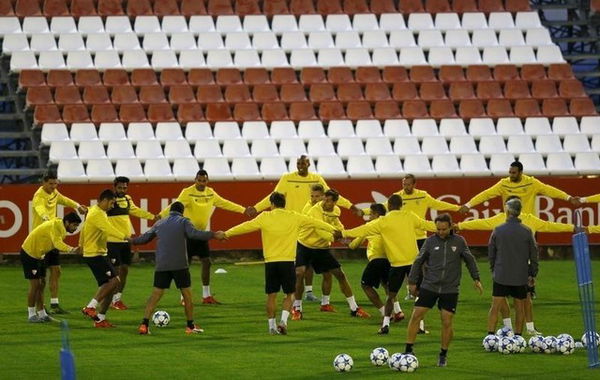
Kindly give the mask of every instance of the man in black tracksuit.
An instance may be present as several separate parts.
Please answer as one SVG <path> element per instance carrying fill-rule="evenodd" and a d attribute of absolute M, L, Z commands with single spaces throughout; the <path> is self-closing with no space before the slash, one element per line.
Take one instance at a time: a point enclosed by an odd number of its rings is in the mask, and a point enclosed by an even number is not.
<path fill-rule="evenodd" d="M 436 234 L 427 238 L 412 266 L 408 279 L 409 287 L 412 294 L 418 296 L 408 327 L 406 353 L 412 353 L 414 344 L 419 328 L 419 323 L 430 309 L 437 303 L 441 316 L 442 326 L 441 349 L 437 366 L 445 367 L 447 363 L 447 350 L 453 335 L 452 321 L 456 310 L 463 261 L 465 262 L 476 287 L 481 295 L 483 291 L 475 259 L 471 253 L 465 240 L 461 236 L 455 235 L 451 232 L 452 221 L 449 214 L 441 214 L 435 220 L 437 230 Z M 417 291 L 417 282 L 425 264 L 426 266 L 421 285 Z"/>

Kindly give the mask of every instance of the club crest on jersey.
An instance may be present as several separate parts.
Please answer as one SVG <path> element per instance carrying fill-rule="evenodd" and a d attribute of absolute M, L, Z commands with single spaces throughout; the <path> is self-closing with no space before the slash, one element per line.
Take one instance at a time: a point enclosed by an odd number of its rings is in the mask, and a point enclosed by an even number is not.
<path fill-rule="evenodd" d="M 111 259 L 111 263 L 114 263 L 112 264 L 116 263 L 116 259 L 112 258 L 114 259 Z"/>
<path fill-rule="evenodd" d="M 451 246 L 451 250 L 454 252 L 456 252 L 457 247 L 455 246 Z"/>
<path fill-rule="evenodd" d="M 107 271 L 105 274 L 108 276 L 111 276 L 111 271 Z"/>
<path fill-rule="evenodd" d="M 32 272 L 33 275 L 36 275 L 37 274 L 37 270 L 35 269 L 33 269 Z"/>
<path fill-rule="evenodd" d="M 441 247 L 437 246 L 433 249 L 435 250 L 439 250 L 440 248 Z"/>

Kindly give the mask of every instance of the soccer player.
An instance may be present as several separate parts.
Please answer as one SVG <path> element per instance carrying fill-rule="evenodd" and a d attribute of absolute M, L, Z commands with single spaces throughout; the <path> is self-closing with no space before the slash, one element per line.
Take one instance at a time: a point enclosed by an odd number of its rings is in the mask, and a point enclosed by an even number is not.
<path fill-rule="evenodd" d="M 202 230 L 206 230 L 214 208 L 218 208 L 251 216 L 254 215 L 254 209 L 250 207 L 244 207 L 221 197 L 210 187 L 208 187 L 209 178 L 208 173 L 204 170 L 199 170 L 196 175 L 194 185 L 184 188 L 178 196 L 177 201 L 182 202 L 185 208 L 184 216 L 190 219 L 195 228 Z M 202 280 L 203 304 L 219 304 L 219 302 L 212 296 L 210 286 L 211 262 L 208 241 L 190 239 L 187 243 L 187 252 L 190 263 L 193 256 L 198 256 L 202 264 Z M 167 216 L 169 212 L 168 207 L 159 214 L 163 218 Z"/>
<path fill-rule="evenodd" d="M 57 205 L 62 205 L 74 209 L 84 215 L 87 211 L 87 207 L 78 203 L 71 199 L 63 195 L 57 190 L 58 184 L 57 174 L 48 172 L 42 179 L 42 184 L 34 194 L 32 201 L 32 212 L 33 218 L 32 225 L 32 229 L 34 229 L 44 222 L 52 219 L 57 216 Z M 59 303 L 59 283 L 61 272 L 59 250 L 53 250 L 45 255 L 46 266 L 49 270 L 49 286 L 51 301 L 50 313 L 54 314 L 69 314 L 66 310 L 62 309 Z"/>
<path fill-rule="evenodd" d="M 370 318 L 369 314 L 357 304 L 348 280 L 339 263 L 331 253 L 330 248 L 333 238 L 330 234 L 322 233 L 320 229 L 309 226 L 300 229 L 297 246 L 296 263 L 296 286 L 295 299 L 293 307 L 293 320 L 302 320 L 302 306 L 303 280 L 305 268 L 309 265 L 313 267 L 315 272 L 319 274 L 324 273 L 323 294 L 320 308 L 321 312 L 335 312 L 334 308 L 330 303 L 330 297 L 332 281 L 325 281 L 326 276 L 334 276 L 338 281 L 341 291 L 345 296 L 349 306 L 351 317 Z M 325 198 L 310 209 L 308 216 L 329 224 L 341 231 L 345 228 L 340 221 L 340 209 L 336 205 L 340 195 L 334 190 L 330 189 L 325 192 Z"/>
<path fill-rule="evenodd" d="M 267 296 L 266 306 L 269 330 L 270 335 L 287 334 L 287 322 L 292 304 L 292 299 L 295 289 L 296 279 L 294 266 L 296 254 L 296 246 L 300 227 L 311 226 L 321 229 L 329 233 L 335 233 L 336 237 L 342 235 L 332 225 L 285 208 L 287 200 L 283 194 L 275 192 L 270 195 L 271 211 L 263 212 L 253 219 L 231 228 L 224 233 L 227 238 L 260 230 L 263 246 L 263 253 L 265 264 L 265 292 Z M 281 288 L 285 295 L 282 305 L 282 310 L 280 323 L 276 325 L 276 306 L 277 294 Z"/>
<path fill-rule="evenodd" d="M 580 198 L 581 203 L 600 203 L 600 193 L 598 194 L 592 195 Z"/>
<path fill-rule="evenodd" d="M 302 214 L 307 214 L 313 206 L 324 199 L 325 190 L 322 184 L 318 183 L 311 186 L 310 199 L 306 203 L 302 210 Z M 314 295 L 313 290 L 313 286 L 314 272 L 313 268 L 309 264 L 306 268 L 304 275 L 304 288 L 306 292 L 304 300 L 309 301 L 322 301 Z M 329 276 L 324 276 L 322 286 L 330 286 L 332 284 L 326 285 L 324 281 L 328 281 L 331 283 L 331 275 L 327 275 Z"/>
<path fill-rule="evenodd" d="M 98 203 L 90 208 L 80 235 L 79 246 L 83 253 L 83 260 L 91 270 L 97 282 L 98 288 L 96 293 L 87 306 L 82 309 L 82 313 L 94 320 L 96 328 L 109 328 L 114 327 L 106 318 L 106 313 L 112 300 L 113 293 L 118 289 L 119 277 L 107 254 L 107 242 L 108 238 L 130 241 L 130 234 L 118 230 L 109 223 L 107 211 L 113 208 L 116 196 L 112 190 L 108 189 L 102 192 L 98 199 Z M 99 312 L 95 311 L 100 304 Z"/>
<path fill-rule="evenodd" d="M 471 253 L 465 239 L 452 233 L 452 221 L 449 214 L 440 214 L 435 219 L 437 233 L 427 238 L 412 266 L 408 279 L 411 292 L 416 298 L 415 305 L 408 325 L 406 349 L 406 353 L 413 353 L 413 348 L 419 328 L 419 322 L 436 303 L 440 312 L 442 328 L 441 337 L 441 349 L 437 365 L 444 368 L 447 364 L 447 352 L 453 336 L 452 318 L 456 312 L 463 260 L 466 264 L 475 285 L 481 296 L 483 290 L 475 259 Z M 423 279 L 417 291 L 417 282 L 423 272 Z"/>
<path fill-rule="evenodd" d="M 505 298 L 509 296 L 513 297 L 516 313 L 516 321 L 515 334 L 521 335 L 524 321 L 524 301 L 527 297 L 527 286 L 533 287 L 535 283 L 535 278 L 538 272 L 538 254 L 535 239 L 531 230 L 522 224 L 519 218 L 521 211 L 521 199 L 510 199 L 506 204 L 507 221 L 495 228 L 490 238 L 488 253 L 493 280 L 493 298 L 488 317 L 488 334 L 494 334 L 499 311 L 501 310 L 506 301 Z"/>
<path fill-rule="evenodd" d="M 386 294 L 388 293 L 388 281 L 390 265 L 384 250 L 383 243 L 379 234 L 366 237 L 356 237 L 349 245 L 349 249 L 356 249 L 363 243 L 365 239 L 369 241 L 366 250 L 368 263 L 362 274 L 361 283 L 362 289 L 373 304 L 380 312 L 382 316 L 385 316 L 385 306 L 376 290 L 381 284 L 384 289 Z M 370 220 L 374 220 L 386 214 L 386 209 L 384 205 L 379 203 L 372 203 L 370 206 Z M 394 320 L 397 321 L 404 319 L 404 315 L 397 300 L 394 300 Z"/>
<path fill-rule="evenodd" d="M 388 282 L 388 293 L 385 306 L 385 314 L 379 334 L 388 334 L 390 321 L 392 315 L 394 299 L 401 288 L 404 277 L 408 275 L 418 252 L 416 240 L 416 230 L 421 229 L 432 232 L 436 230 L 435 224 L 418 217 L 415 213 L 401 209 L 403 203 L 402 196 L 393 193 L 388 200 L 388 213 L 384 216 L 378 218 L 354 229 L 343 231 L 343 237 L 350 237 L 371 236 L 380 233 L 387 258 L 391 265 Z"/>
<path fill-rule="evenodd" d="M 194 228 L 189 219 L 183 217 L 184 205 L 180 202 L 174 202 L 170 207 L 169 216 L 155 224 L 152 228 L 142 235 L 132 239 L 131 243 L 135 245 L 146 244 L 158 236 L 158 245 L 156 249 L 156 261 L 154 277 L 154 287 L 145 309 L 144 317 L 137 331 L 143 335 L 150 334 L 149 327 L 149 320 L 154 310 L 164 293 L 165 289 L 169 289 L 172 279 L 184 298 L 185 313 L 187 322 L 185 334 L 203 333 L 203 329 L 194 324 L 192 295 L 191 290 L 191 282 L 188 259 L 186 251 L 186 240 L 208 240 L 212 238 L 223 238 L 223 232 L 202 231 Z"/>
<path fill-rule="evenodd" d="M 517 195 L 521 200 L 523 213 L 538 215 L 535 206 L 536 196 L 540 194 L 554 198 L 566 200 L 578 208 L 581 204 L 580 197 L 572 197 L 565 192 L 554 187 L 543 183 L 534 177 L 523 174 L 523 166 L 521 162 L 517 161 L 510 164 L 509 172 L 509 176 L 500 180 L 494 185 L 478 194 L 460 208 L 460 213 L 466 213 L 471 208 L 485 201 L 501 195 L 504 204 L 510 195 Z"/>
<path fill-rule="evenodd" d="M 108 219 L 112 226 L 126 234 L 131 236 L 133 231 L 131 222 L 130 215 L 150 220 L 156 220 L 157 217 L 151 213 L 137 207 L 131 197 L 127 193 L 130 180 L 127 177 L 119 176 L 113 182 L 116 199 L 113 207 L 107 211 Z M 111 308 L 118 310 L 125 310 L 128 308 L 121 300 L 123 290 L 124 290 L 132 257 L 131 245 L 126 241 L 113 239 L 109 237 L 107 245 L 108 255 L 113 265 L 119 274 L 120 283 L 112 299 Z"/>
<path fill-rule="evenodd" d="M 29 288 L 27 300 L 28 308 L 28 319 L 30 323 L 50 322 L 52 319 L 46 312 L 44 306 L 43 295 L 46 274 L 45 255 L 54 250 L 66 252 L 74 252 L 77 248 L 71 247 L 64 242 L 67 233 L 73 233 L 78 227 L 81 222 L 81 218 L 76 213 L 72 212 L 61 218 L 54 218 L 47 221 L 43 222 L 38 226 L 28 235 L 23 244 L 20 251 L 20 258 L 22 263 L 25 279 L 29 280 Z"/>

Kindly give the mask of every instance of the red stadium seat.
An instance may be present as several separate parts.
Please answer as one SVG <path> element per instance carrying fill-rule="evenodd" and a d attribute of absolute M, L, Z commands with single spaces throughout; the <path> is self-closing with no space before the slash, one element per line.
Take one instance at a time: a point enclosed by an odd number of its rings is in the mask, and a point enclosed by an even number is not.
<path fill-rule="evenodd" d="M 552 98 L 558 97 L 558 93 L 556 87 L 555 81 L 547 79 L 541 79 L 532 81 L 531 90 L 532 96 L 537 99 Z"/>
<path fill-rule="evenodd" d="M 304 88 L 301 84 L 285 84 L 281 86 L 280 93 L 280 97 L 282 101 L 287 102 L 298 102 L 307 100 L 306 94 Z"/>
<path fill-rule="evenodd" d="M 349 15 L 360 14 L 370 13 L 369 11 L 369 7 L 366 0 L 343 0 L 343 9 L 345 13 Z"/>
<path fill-rule="evenodd" d="M 453 0 L 452 4 L 452 8 L 454 12 L 458 13 L 473 12 L 478 12 L 479 10 L 476 0 Z"/>
<path fill-rule="evenodd" d="M 34 120 L 34 125 L 40 125 L 46 123 L 54 123 L 62 121 L 61 115 L 57 106 L 55 105 L 40 105 L 35 107 L 33 118 Z"/>
<path fill-rule="evenodd" d="M 55 103 L 59 105 L 74 104 L 81 104 L 83 103 L 80 92 L 78 87 L 74 86 L 66 86 L 64 87 L 57 87 L 55 90 Z"/>
<path fill-rule="evenodd" d="M 263 0 L 263 13 L 268 16 L 283 14 L 289 14 L 290 12 L 288 7 L 287 0 Z"/>
<path fill-rule="evenodd" d="M 346 116 L 344 108 L 341 102 L 322 102 L 319 106 L 319 118 L 322 120 L 329 120 L 346 119 Z"/>
<path fill-rule="evenodd" d="M 234 14 L 233 8 L 230 0 L 209 0 L 207 8 L 208 14 L 215 16 L 224 15 L 230 15 Z"/>
<path fill-rule="evenodd" d="M 220 86 L 212 84 L 213 85 L 203 85 L 199 86 L 196 93 L 196 97 L 199 103 L 212 103 L 223 102 L 224 100 L 221 90 Z"/>
<path fill-rule="evenodd" d="M 348 118 L 354 120 L 367 119 L 371 119 L 374 117 L 372 108 L 370 103 L 365 101 L 352 101 L 354 102 L 349 102 L 346 108 L 346 114 Z"/>
<path fill-rule="evenodd" d="M 102 105 L 93 105 L 91 113 L 91 121 L 95 123 L 110 122 L 118 122 L 119 118 L 116 110 L 114 106 L 110 104 L 104 104 Z"/>
<path fill-rule="evenodd" d="M 487 115 L 493 118 L 504 117 L 510 117 L 514 115 L 512 107 L 509 100 L 505 99 L 490 99 L 487 105 Z"/>
<path fill-rule="evenodd" d="M 477 83 L 476 90 L 477 98 L 486 100 L 489 99 L 497 99 L 503 97 L 502 90 L 500 86 L 500 83 L 496 82 L 481 82 Z"/>
<path fill-rule="evenodd" d="M 549 79 L 557 80 L 574 79 L 575 77 L 573 73 L 571 65 L 567 64 L 551 64 L 548 68 L 548 72 L 547 74 Z"/>
<path fill-rule="evenodd" d="M 231 109 L 227 103 L 209 103 L 206 108 L 206 119 L 211 122 L 222 121 L 228 121 L 232 120 Z"/>
<path fill-rule="evenodd" d="M 444 88 L 442 84 L 438 82 L 430 82 L 426 83 L 422 83 L 419 90 L 420 98 L 426 101 L 445 99 L 447 98 Z"/>
<path fill-rule="evenodd" d="M 69 16 L 70 13 L 65 0 L 44 0 L 43 7 L 43 12 L 44 16 L 49 17 Z"/>
<path fill-rule="evenodd" d="M 163 69 L 160 74 L 160 82 L 162 86 L 168 87 L 176 85 L 183 85 L 187 84 L 185 72 L 182 69 L 170 68 L 168 69 Z"/>
<path fill-rule="evenodd" d="M 84 88 L 83 95 L 83 102 L 88 105 L 103 104 L 109 104 L 111 103 L 109 94 L 107 88 L 103 86 L 89 86 Z"/>
<path fill-rule="evenodd" d="M 125 15 L 122 6 L 122 2 L 119 0 L 98 0 L 97 10 L 100 16 L 110 16 Z"/>
<path fill-rule="evenodd" d="M 479 11 L 482 12 L 486 13 L 495 12 L 503 12 L 505 9 L 502 0 L 479 0 Z"/>
<path fill-rule="evenodd" d="M 142 105 L 140 104 L 124 104 L 120 106 L 119 114 L 119 118 L 122 122 L 126 123 L 135 122 L 140 122 L 147 121 L 146 114 Z"/>
<path fill-rule="evenodd" d="M 289 84 L 294 83 L 298 83 L 298 79 L 295 71 L 291 68 L 277 68 L 277 67 L 272 70 L 271 75 L 271 82 L 277 85 Z"/>
<path fill-rule="evenodd" d="M 544 99 L 542 103 L 542 112 L 543 116 L 549 117 L 553 117 L 568 116 L 570 115 L 567 105 L 566 101 L 562 99 Z"/>
<path fill-rule="evenodd" d="M 176 121 L 175 115 L 174 115 L 172 107 L 170 104 L 150 104 L 148 108 L 147 114 L 147 118 L 151 123 L 164 122 L 172 122 Z"/>
<path fill-rule="evenodd" d="M 396 13 L 397 11 L 393 0 L 371 0 L 370 3 L 370 8 L 371 12 L 376 14 L 379 15 L 385 13 Z"/>
<path fill-rule="evenodd" d="M 382 81 L 381 74 L 377 67 L 357 67 L 355 74 L 355 79 L 357 83 L 374 83 Z"/>
<path fill-rule="evenodd" d="M 71 0 L 70 11 L 71 15 L 75 17 L 89 16 L 93 16 L 98 15 L 94 2 L 94 0 Z"/>
<path fill-rule="evenodd" d="M 404 0 L 399 2 L 399 12 L 406 14 L 421 12 L 425 12 L 423 5 L 421 0 Z"/>
<path fill-rule="evenodd" d="M 317 12 L 323 15 L 336 14 L 340 14 L 344 13 L 340 0 L 316 0 L 317 7 L 316 8 Z"/>
<path fill-rule="evenodd" d="M 451 12 L 451 8 L 448 0 L 428 0 L 426 1 L 425 2 L 426 6 L 425 8 L 426 12 L 434 14 L 439 13 L 446 12 Z"/>
<path fill-rule="evenodd" d="M 505 7 L 506 11 L 514 13 L 517 12 L 530 11 L 531 9 L 530 5 L 529 0 L 505 0 Z"/>
<path fill-rule="evenodd" d="M 410 119 L 428 118 L 429 116 L 425 102 L 420 100 L 408 100 L 402 103 L 402 114 L 405 118 Z"/>
<path fill-rule="evenodd" d="M 521 77 L 522 79 L 530 81 L 542 79 L 546 79 L 546 72 L 544 66 L 541 64 L 526 64 L 521 67 Z"/>
<path fill-rule="evenodd" d="M 40 70 L 22 70 L 19 75 L 19 89 L 25 88 L 36 87 L 41 87 L 46 86 L 46 79 L 44 73 Z"/>
<path fill-rule="evenodd" d="M 502 82 L 510 80 L 516 80 L 521 79 L 517 67 L 514 65 L 496 65 L 494 69 L 493 75 L 495 80 Z"/>
<path fill-rule="evenodd" d="M 255 15 L 262 14 L 257 0 L 235 0 L 235 14 L 240 16 L 251 15 Z"/>
<path fill-rule="evenodd" d="M 220 85 L 240 84 L 243 82 L 240 70 L 235 68 L 222 68 L 217 71 L 216 79 L 216 83 Z"/>
<path fill-rule="evenodd" d="M 365 86 L 364 95 L 365 99 L 372 102 L 380 101 L 385 100 L 390 100 L 391 98 L 390 90 L 387 83 L 369 83 Z"/>
<path fill-rule="evenodd" d="M 354 83 L 347 83 L 345 84 L 339 84 L 337 88 L 337 99 L 343 102 L 363 100 L 364 99 L 360 84 Z"/>
<path fill-rule="evenodd" d="M 158 1 L 154 1 L 153 10 L 154 15 L 161 16 L 179 15 L 180 12 L 177 0 L 162 0 Z"/>
<path fill-rule="evenodd" d="M 569 108 L 571 116 L 578 116 L 576 117 L 585 116 L 594 116 L 598 114 L 595 106 L 591 99 L 587 98 L 577 98 L 571 100 Z"/>
<path fill-rule="evenodd" d="M 309 99 L 313 102 L 317 103 L 325 101 L 333 101 L 337 100 L 335 94 L 334 90 L 333 85 L 326 83 L 318 83 L 310 85 L 309 95 Z"/>
<path fill-rule="evenodd" d="M 181 124 L 185 124 L 189 122 L 200 121 L 205 120 L 201 105 L 196 103 L 197 104 L 179 104 L 177 111 L 177 119 Z"/>
<path fill-rule="evenodd" d="M 181 14 L 187 17 L 198 15 L 203 15 L 207 14 L 207 10 L 203 1 L 193 0 L 182 0 L 180 6 Z"/>
<path fill-rule="evenodd" d="M 310 14 L 315 14 L 316 12 L 313 1 L 311 0 L 290 0 L 290 9 L 291 13 L 295 15 Z"/>
<path fill-rule="evenodd" d="M 26 106 L 27 108 L 38 105 L 54 104 L 53 96 L 52 93 L 48 87 L 33 87 L 28 90 L 26 96 Z"/>
<path fill-rule="evenodd" d="M 400 118 L 402 115 L 398 103 L 395 101 L 382 101 L 376 102 L 374 108 L 375 112 L 375 118 L 380 120 L 395 119 Z"/>
<path fill-rule="evenodd" d="M 245 84 L 250 85 L 254 85 L 270 83 L 269 72 L 264 68 L 247 68 L 244 72 L 243 78 Z"/>
<path fill-rule="evenodd" d="M 290 119 L 295 121 L 306 120 L 313 120 L 317 119 L 314 107 L 312 102 L 295 102 L 290 104 L 289 109 L 289 115 Z"/>
<path fill-rule="evenodd" d="M 407 100 L 418 99 L 417 85 L 413 82 L 401 82 L 399 83 L 395 83 L 392 90 L 392 96 L 394 100 L 402 101 Z"/>
<path fill-rule="evenodd" d="M 158 85 L 158 82 L 156 74 L 154 70 L 149 68 L 147 69 L 133 69 L 131 76 L 131 84 L 136 87 Z"/>
<path fill-rule="evenodd" d="M 418 66 L 413 66 L 410 70 L 410 78 L 412 81 L 420 83 L 425 82 L 436 82 L 438 81 L 432 66 L 416 65 Z"/>
<path fill-rule="evenodd" d="M 461 66 L 453 65 L 444 65 L 440 67 L 439 74 L 439 80 L 444 83 L 461 82 L 467 81 L 466 80 L 463 68 Z"/>
<path fill-rule="evenodd" d="M 121 86 L 130 85 L 129 77 L 127 71 L 122 69 L 107 69 L 104 73 L 103 77 L 103 81 L 104 85 L 108 87 L 117 86 Z"/>
<path fill-rule="evenodd" d="M 112 88 L 111 99 L 112 103 L 117 104 L 130 104 L 139 103 L 138 97 L 134 87 L 130 86 L 116 86 Z"/>
<path fill-rule="evenodd" d="M 234 107 L 233 115 L 233 119 L 239 122 L 250 121 L 262 120 L 257 103 L 237 103 Z"/>
<path fill-rule="evenodd" d="M 531 117 L 542 116 L 539 105 L 538 101 L 534 99 L 520 99 L 515 102 L 514 110 L 514 114 L 518 117 L 522 118 Z"/>
<path fill-rule="evenodd" d="M 63 106 L 62 117 L 63 121 L 68 124 L 79 122 L 87 122 L 91 121 L 88 111 L 87 106 L 80 104 L 71 104 Z"/>
<path fill-rule="evenodd" d="M 490 81 L 494 81 L 489 67 L 485 65 L 467 65 L 466 76 L 467 80 L 475 82 Z"/>
<path fill-rule="evenodd" d="M 352 70 L 348 67 L 333 67 L 328 70 L 327 77 L 328 82 L 336 85 L 349 83 L 354 82 L 354 76 Z"/>
<path fill-rule="evenodd" d="M 100 74 L 97 70 L 93 69 L 81 69 L 76 71 L 75 76 L 75 84 L 80 87 L 95 86 L 103 86 Z"/>
<path fill-rule="evenodd" d="M 564 98 L 569 98 L 588 97 L 584 89 L 582 84 L 579 80 L 575 79 L 568 79 L 566 80 L 562 80 L 559 85 L 558 91 L 560 96 Z"/>
<path fill-rule="evenodd" d="M 515 99 L 519 99 L 530 98 L 531 96 L 529 88 L 528 82 L 524 80 L 510 80 L 504 83 L 504 96 L 508 99 L 514 100 Z"/>
<path fill-rule="evenodd" d="M 280 120 L 288 120 L 289 118 L 287 110 L 285 104 L 280 102 L 275 103 L 264 103 L 261 110 L 262 119 L 267 122 L 275 121 Z"/>
<path fill-rule="evenodd" d="M 326 83 L 327 80 L 324 69 L 320 67 L 306 67 L 301 70 L 300 78 L 301 82 L 306 86 L 311 85 L 315 83 Z"/>
<path fill-rule="evenodd" d="M 402 66 L 385 66 L 382 73 L 383 81 L 387 83 L 392 83 L 403 82 L 408 81 L 408 73 L 406 69 Z"/>
<path fill-rule="evenodd" d="M 225 101 L 232 103 L 243 102 L 248 102 L 252 100 L 251 98 L 250 91 L 248 86 L 243 84 L 239 84 L 235 85 L 230 85 L 226 87 L 224 95 L 225 95 Z"/>
<path fill-rule="evenodd" d="M 468 82 L 455 82 L 450 84 L 449 91 L 449 97 L 453 100 L 458 101 L 462 100 L 475 99 L 475 92 L 472 83 Z"/>
<path fill-rule="evenodd" d="M 279 95 L 276 86 L 271 84 L 259 84 L 254 86 L 252 93 L 252 97 L 255 102 L 262 103 L 266 103 L 275 102 L 279 101 Z"/>
<path fill-rule="evenodd" d="M 191 69 L 188 74 L 188 83 L 193 86 L 207 85 L 215 83 L 213 75 L 211 69 L 202 69 L 199 68 L 195 69 Z"/>
<path fill-rule="evenodd" d="M 128 1 L 127 4 L 126 12 L 129 17 L 145 16 L 152 15 L 153 13 L 152 7 L 149 0 L 137 0 L 133 1 Z"/>
<path fill-rule="evenodd" d="M 453 118 L 458 117 L 455 107 L 452 101 L 448 100 L 433 100 L 431 103 L 429 112 L 432 118 L 438 119 L 447 118 Z"/>
<path fill-rule="evenodd" d="M 192 87 L 188 85 L 175 85 L 170 87 L 169 92 L 169 102 L 173 104 L 178 104 L 195 103 L 196 99 Z"/>
<path fill-rule="evenodd" d="M 13 7 L 13 4 L 9 1 L 1 1 L 0 4 L 0 17 L 14 16 L 15 15 Z"/>
<path fill-rule="evenodd" d="M 15 14 L 19 17 L 42 16 L 42 12 L 39 1 L 23 0 L 17 0 L 15 6 Z"/>
<path fill-rule="evenodd" d="M 48 86 L 53 87 L 65 86 L 69 86 L 74 84 L 72 75 L 70 71 L 66 70 L 50 70 L 47 75 L 46 79 Z"/>
<path fill-rule="evenodd" d="M 486 113 L 483 104 L 480 100 L 476 99 L 468 99 L 460 101 L 459 108 L 459 114 L 461 118 L 466 119 L 486 117 Z"/>
<path fill-rule="evenodd" d="M 162 86 L 157 85 L 155 86 L 144 86 L 140 88 L 139 99 L 142 104 L 150 104 L 167 103 L 167 102 L 164 90 Z"/>

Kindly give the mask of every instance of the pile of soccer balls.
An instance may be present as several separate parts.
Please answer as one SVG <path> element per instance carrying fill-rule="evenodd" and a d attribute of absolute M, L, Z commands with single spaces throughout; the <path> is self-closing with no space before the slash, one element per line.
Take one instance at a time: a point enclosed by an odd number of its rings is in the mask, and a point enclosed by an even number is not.
<path fill-rule="evenodd" d="M 545 354 L 559 353 L 565 355 L 569 355 L 574 352 L 577 345 L 574 339 L 571 335 L 563 333 L 556 337 L 552 336 L 532 336 L 527 343 L 523 337 L 515 335 L 511 329 L 503 327 L 494 334 L 487 335 L 483 340 L 482 345 L 485 351 L 492 352 L 498 352 L 502 354 L 512 354 L 525 352 L 528 346 L 533 353 L 547 353 Z M 587 344 L 587 337 L 584 333 L 581 346 L 586 348 Z M 596 342 L 600 345 L 600 335 L 596 333 Z"/>
<path fill-rule="evenodd" d="M 411 354 L 395 353 L 390 356 L 389 351 L 382 347 L 378 347 L 373 350 L 370 355 L 370 360 L 373 365 L 378 367 L 388 365 L 392 370 L 409 373 L 417 370 L 419 366 L 418 358 Z M 341 372 L 346 372 L 351 370 L 354 364 L 353 359 L 347 354 L 340 354 L 335 357 L 333 364 L 336 371 Z"/>

